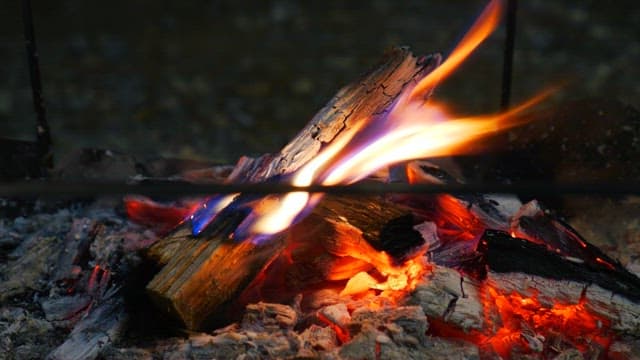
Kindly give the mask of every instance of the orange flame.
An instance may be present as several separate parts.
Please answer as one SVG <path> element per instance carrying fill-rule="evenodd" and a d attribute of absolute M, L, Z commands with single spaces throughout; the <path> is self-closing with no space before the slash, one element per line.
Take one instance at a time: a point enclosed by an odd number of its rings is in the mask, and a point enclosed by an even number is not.
<path fill-rule="evenodd" d="M 413 99 L 422 98 L 436 85 L 439 80 L 451 74 L 473 51 L 483 41 L 494 31 L 500 19 L 502 5 L 500 0 L 493 0 L 487 6 L 481 15 L 449 56 L 446 61 L 437 68 L 422 79 L 413 90 L 410 96 Z"/>
<path fill-rule="evenodd" d="M 395 163 L 422 158 L 446 155 L 460 154 L 466 151 L 464 145 L 474 140 L 523 123 L 514 119 L 514 115 L 541 100 L 547 93 L 536 97 L 511 111 L 500 114 L 474 117 L 456 117 L 448 113 L 441 105 L 425 102 L 419 97 L 429 88 L 435 85 L 436 80 L 449 74 L 495 29 L 500 15 L 501 1 L 495 0 L 490 3 L 469 32 L 442 65 L 426 76 L 413 87 L 408 85 L 387 114 L 358 119 L 353 127 L 343 131 L 314 158 L 292 175 L 291 184 L 296 186 L 349 184 L 359 181 L 375 171 Z M 249 232 L 255 234 L 273 234 L 286 230 L 302 211 L 313 205 L 319 196 L 312 197 L 306 192 L 294 192 L 280 197 L 269 210 L 249 226 Z"/>

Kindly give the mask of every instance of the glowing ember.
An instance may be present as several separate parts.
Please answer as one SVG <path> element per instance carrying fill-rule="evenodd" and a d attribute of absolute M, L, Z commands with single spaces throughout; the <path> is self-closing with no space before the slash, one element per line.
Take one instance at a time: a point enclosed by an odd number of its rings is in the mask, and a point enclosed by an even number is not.
<path fill-rule="evenodd" d="M 544 358 L 551 358 L 567 348 L 576 348 L 585 353 L 594 348 L 607 349 L 613 340 L 609 322 L 605 319 L 588 311 L 582 301 L 576 304 L 564 304 L 557 302 L 550 304 L 542 304 L 535 294 L 531 297 L 525 297 L 516 293 L 506 294 L 486 283 L 483 286 L 483 295 L 485 320 L 488 326 L 484 332 L 474 331 L 467 333 L 436 320 L 430 323 L 430 334 L 462 339 L 478 344 L 485 355 L 496 354 L 504 358 L 510 358 L 517 354 L 542 354 Z"/>
<path fill-rule="evenodd" d="M 611 337 L 607 336 L 609 325 L 607 321 L 586 310 L 582 301 L 577 304 L 565 304 L 555 303 L 550 306 L 546 306 L 540 303 L 536 296 L 526 298 L 516 293 L 510 294 L 503 294 L 489 285 L 485 285 L 485 313 L 494 308 L 501 323 L 493 324 L 497 327 L 493 335 L 479 335 L 479 342 L 489 346 L 496 352 L 502 356 L 508 356 L 515 347 L 524 352 L 539 352 L 550 349 L 539 348 L 547 336 L 554 333 L 561 334 L 564 340 L 585 353 L 588 349 L 591 343 L 596 343 L 605 350 L 611 342 Z"/>
<path fill-rule="evenodd" d="M 182 205 L 166 205 L 155 202 L 147 198 L 139 196 L 128 196 L 124 199 L 125 211 L 130 219 L 138 223 L 153 226 L 156 232 L 163 233 L 170 231 L 182 223 L 200 206 L 198 202 L 193 202 Z"/>
<path fill-rule="evenodd" d="M 406 292 L 414 290 L 416 285 L 427 271 L 429 267 L 424 259 L 424 253 L 422 252 L 415 258 L 410 260 L 399 266 L 387 263 L 375 269 L 383 276 L 383 280 L 378 280 L 366 272 L 361 272 L 350 278 L 345 287 L 339 294 L 342 296 L 354 295 L 364 293 L 370 290 L 379 290 L 383 292 L 379 295 L 392 299 L 395 299 L 401 296 Z M 381 254 L 385 255 L 387 254 L 381 251 Z"/>

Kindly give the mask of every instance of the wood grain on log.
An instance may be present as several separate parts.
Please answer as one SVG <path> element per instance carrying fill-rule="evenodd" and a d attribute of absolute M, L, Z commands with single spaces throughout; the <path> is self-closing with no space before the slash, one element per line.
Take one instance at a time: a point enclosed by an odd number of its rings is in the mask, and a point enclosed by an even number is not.
<path fill-rule="evenodd" d="M 184 227 L 159 243 L 165 253 L 168 248 L 163 244 L 184 240 L 183 245 L 173 253 L 171 259 L 146 287 L 155 303 L 182 321 L 188 329 L 199 329 L 209 322 L 221 305 L 232 299 L 240 290 L 245 287 L 273 256 L 283 249 L 283 236 L 277 235 L 262 244 L 255 244 L 250 241 L 237 242 L 227 236 L 214 235 L 213 237 L 193 240 L 189 229 Z M 166 259 L 166 254 L 159 257 Z"/>

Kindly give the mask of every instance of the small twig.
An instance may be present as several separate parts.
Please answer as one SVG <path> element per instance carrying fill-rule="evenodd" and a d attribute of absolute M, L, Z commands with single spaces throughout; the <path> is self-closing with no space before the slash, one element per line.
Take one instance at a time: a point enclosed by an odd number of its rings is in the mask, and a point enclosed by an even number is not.
<path fill-rule="evenodd" d="M 502 91 L 501 94 L 501 108 L 504 110 L 508 109 L 510 104 L 512 80 L 514 49 L 516 29 L 517 0 L 507 0 L 506 29 L 506 36 L 503 57 Z"/>
<path fill-rule="evenodd" d="M 41 80 L 36 42 L 33 22 L 33 18 L 30 0 L 22 0 L 22 16 L 24 24 L 24 35 L 31 83 L 33 103 L 37 118 L 36 135 L 39 155 L 41 161 L 40 165 L 48 168 L 52 167 L 51 138 L 49 126 L 47 122 Z"/>

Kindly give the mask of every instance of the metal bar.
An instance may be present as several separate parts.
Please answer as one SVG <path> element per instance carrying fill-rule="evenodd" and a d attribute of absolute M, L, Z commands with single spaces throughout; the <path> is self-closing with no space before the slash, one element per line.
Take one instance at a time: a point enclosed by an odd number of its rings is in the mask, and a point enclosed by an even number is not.
<path fill-rule="evenodd" d="M 36 44 L 31 4 L 30 0 L 22 0 L 22 15 L 24 26 L 24 34 L 31 85 L 34 108 L 37 117 L 36 134 L 39 155 L 41 162 L 40 166 L 52 167 L 51 140 L 50 129 L 47 121 L 43 95 L 40 71 L 38 57 L 39 57 Z"/>
<path fill-rule="evenodd" d="M 506 34 L 503 57 L 502 89 L 501 94 L 501 109 L 505 110 L 509 108 L 511 95 L 513 65 L 514 49 L 516 29 L 517 0 L 507 0 L 506 29 Z"/>
<path fill-rule="evenodd" d="M 351 185 L 329 186 L 314 185 L 307 187 L 295 187 L 288 184 L 278 183 L 234 184 L 209 184 L 163 183 L 135 184 L 108 182 L 110 183 L 72 183 L 36 181 L 26 181 L 15 183 L 0 183 L 0 197 L 86 197 L 137 194 L 151 196 L 172 197 L 214 194 L 244 193 L 257 194 L 273 194 L 300 191 L 349 195 L 400 193 L 436 194 L 441 193 L 464 194 L 493 193 L 514 193 L 530 195 L 561 195 L 565 194 L 598 195 L 618 195 L 633 194 L 640 195 L 640 186 L 637 182 L 613 183 L 582 183 L 562 184 L 540 183 L 502 184 L 456 184 L 440 185 L 364 182 Z"/>

